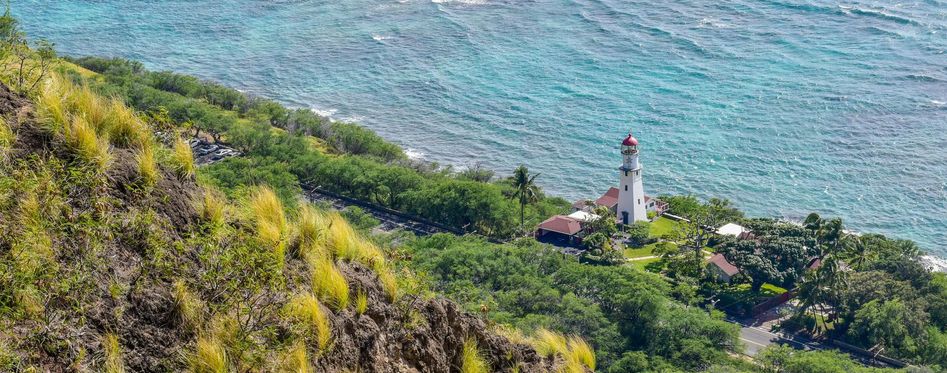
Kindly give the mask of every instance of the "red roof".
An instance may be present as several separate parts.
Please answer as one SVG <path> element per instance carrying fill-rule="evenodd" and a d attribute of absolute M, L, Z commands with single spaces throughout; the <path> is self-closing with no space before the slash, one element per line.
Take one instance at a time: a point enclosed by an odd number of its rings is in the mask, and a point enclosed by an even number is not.
<path fill-rule="evenodd" d="M 539 225 L 539 229 L 569 235 L 574 235 L 579 232 L 580 232 L 581 228 L 580 222 L 563 215 L 556 215 L 546 220 Z"/>
<path fill-rule="evenodd" d="M 710 257 L 709 264 L 713 264 L 722 270 L 729 276 L 737 275 L 740 271 L 737 267 L 730 263 L 723 254 L 718 253 Z"/>
<path fill-rule="evenodd" d="M 629 131 L 629 133 L 622 143 L 623 146 L 636 146 L 638 145 L 638 141 Z"/>
<path fill-rule="evenodd" d="M 592 201 L 585 199 L 580 199 L 573 203 L 572 206 L 575 209 L 580 210 L 584 210 L 587 206 L 587 204 Z"/>
<path fill-rule="evenodd" d="M 607 192 L 595 201 L 595 205 L 604 206 L 610 208 L 614 207 L 618 204 L 619 188 L 611 187 Z"/>

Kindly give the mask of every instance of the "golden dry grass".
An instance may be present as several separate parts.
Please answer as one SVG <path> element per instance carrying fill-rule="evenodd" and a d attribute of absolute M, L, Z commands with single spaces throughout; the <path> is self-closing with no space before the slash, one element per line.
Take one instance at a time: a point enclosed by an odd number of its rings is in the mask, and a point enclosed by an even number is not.
<path fill-rule="evenodd" d="M 376 273 L 378 277 L 380 283 L 388 296 L 390 301 L 393 302 L 397 300 L 400 296 L 398 282 L 396 277 L 388 267 L 384 268 L 376 269 Z"/>
<path fill-rule="evenodd" d="M 193 177 L 196 172 L 196 166 L 191 148 L 187 142 L 180 138 L 177 138 L 173 145 L 170 160 L 172 166 L 179 178 L 185 179 L 188 178 Z"/>
<path fill-rule="evenodd" d="M 566 360 L 573 360 L 593 371 L 595 371 L 596 365 L 596 361 L 594 351 L 586 341 L 576 335 L 569 338 L 568 345 L 570 353 L 570 358 Z"/>
<path fill-rule="evenodd" d="M 461 373 L 489 373 L 489 365 L 483 357 L 476 342 L 473 338 L 468 338 L 463 345 L 461 354 Z"/>
<path fill-rule="evenodd" d="M 329 215 L 328 245 L 335 257 L 345 260 L 355 260 L 359 255 L 359 251 L 360 241 L 357 233 L 340 214 L 334 212 Z"/>
<path fill-rule="evenodd" d="M 569 352 L 567 339 L 563 336 L 557 333 L 544 329 L 538 330 L 533 338 L 533 345 L 537 352 L 543 356 L 550 357 L 557 355 L 561 355 L 565 357 Z"/>
<path fill-rule="evenodd" d="M 107 117 L 108 117 L 109 108 L 106 102 L 102 97 L 95 93 L 87 86 L 83 86 L 72 90 L 69 96 L 69 110 L 81 116 L 94 128 L 99 132 L 105 131 Z"/>
<path fill-rule="evenodd" d="M 123 360 L 121 351 L 121 347 L 117 337 L 113 334 L 109 333 L 104 336 L 102 343 L 105 360 L 104 365 L 104 372 L 109 373 L 123 373 L 125 372 Z"/>
<path fill-rule="evenodd" d="M 367 295 L 364 291 L 360 290 L 356 293 L 355 303 L 355 307 L 356 313 L 360 315 L 364 314 L 367 310 L 368 306 L 368 300 Z"/>
<path fill-rule="evenodd" d="M 141 146 L 147 142 L 150 136 L 147 127 L 135 113 L 123 103 L 117 99 L 113 99 L 108 106 L 108 111 L 104 119 L 104 129 L 107 133 L 112 143 L 117 146 L 125 148 Z"/>
<path fill-rule="evenodd" d="M 222 226 L 225 222 L 225 210 L 228 202 L 225 196 L 214 188 L 206 187 L 202 202 L 199 209 L 201 219 L 213 227 L 217 227 Z"/>
<path fill-rule="evenodd" d="M 64 98 L 68 96 L 72 89 L 72 85 L 57 74 L 55 74 L 45 81 L 35 101 L 37 117 L 39 124 L 48 131 L 52 133 L 58 133 L 69 121 L 69 116 Z"/>
<path fill-rule="evenodd" d="M 197 340 L 194 352 L 189 356 L 188 360 L 190 371 L 194 373 L 223 373 L 228 372 L 228 359 L 225 347 L 216 337 L 202 337 Z"/>
<path fill-rule="evenodd" d="M 285 244 L 287 228 L 287 222 L 282 202 L 273 190 L 266 186 L 260 186 L 251 194 L 249 205 L 255 219 L 257 237 L 262 243 L 272 249 L 281 263 L 283 262 L 285 254 Z"/>
<path fill-rule="evenodd" d="M 136 159 L 140 181 L 146 186 L 152 186 L 156 184 L 160 177 L 160 173 L 156 161 L 153 145 L 143 145 L 136 155 Z"/>
<path fill-rule="evenodd" d="M 5 119 L 0 116 L 0 152 L 4 152 L 11 147 L 15 140 L 15 135 Z"/>
<path fill-rule="evenodd" d="M 326 246 L 328 221 L 325 215 L 310 204 L 304 204 L 300 209 L 299 215 L 297 221 L 296 237 L 295 242 L 299 257 L 308 260 L 315 257 L 327 255 Z"/>
<path fill-rule="evenodd" d="M 179 321 L 183 327 L 189 330 L 195 330 L 200 327 L 203 317 L 203 303 L 195 294 L 191 292 L 183 280 L 177 280 L 173 286 L 173 294 L 175 309 Z"/>
<path fill-rule="evenodd" d="M 331 327 L 328 319 L 326 315 L 323 311 L 318 300 L 314 295 L 308 293 L 298 295 L 292 298 L 285 307 L 284 311 L 287 316 L 299 323 L 309 332 L 314 333 L 320 350 L 325 351 L 328 347 L 331 337 Z"/>
<path fill-rule="evenodd" d="M 92 165 L 102 172 L 106 169 L 111 159 L 108 141 L 98 136 L 95 130 L 86 120 L 81 117 L 73 117 L 63 133 L 67 144 L 80 160 L 87 164 Z"/>
<path fill-rule="evenodd" d="M 335 310 L 342 310 L 348 306 L 350 294 L 348 284 L 345 278 L 330 259 L 326 257 L 320 257 L 310 261 L 312 273 L 312 288 L 314 293 L 324 302 Z"/>
<path fill-rule="evenodd" d="M 301 343 L 296 343 L 286 351 L 282 359 L 282 363 L 277 371 L 284 373 L 308 373 L 312 371 L 308 355 L 305 344 Z"/>

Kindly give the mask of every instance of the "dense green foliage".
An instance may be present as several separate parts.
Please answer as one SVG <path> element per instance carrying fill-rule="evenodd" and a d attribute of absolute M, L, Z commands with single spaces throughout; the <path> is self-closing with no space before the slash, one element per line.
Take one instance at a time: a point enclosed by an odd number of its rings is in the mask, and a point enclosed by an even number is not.
<path fill-rule="evenodd" d="M 267 183 L 277 188 L 281 196 L 293 195 L 302 184 L 320 187 L 329 191 L 410 213 L 470 232 L 476 232 L 494 237 L 509 237 L 518 232 L 516 221 L 522 216 L 528 227 L 550 215 L 568 209 L 568 203 L 560 198 L 547 198 L 537 189 L 528 204 L 520 204 L 520 198 L 507 198 L 517 193 L 515 187 L 506 180 L 490 182 L 483 172 L 457 174 L 407 159 L 397 146 L 385 141 L 372 132 L 356 125 L 330 121 L 307 110 L 288 109 L 272 101 L 248 96 L 235 90 L 180 74 L 146 71 L 139 63 L 121 59 L 105 59 L 88 57 L 73 60 L 78 64 L 102 74 L 106 78 L 90 80 L 103 93 L 120 96 L 140 111 L 151 113 L 166 113 L 170 121 L 191 129 L 196 133 L 208 133 L 229 143 L 243 152 L 247 160 L 221 162 L 211 167 L 208 176 L 225 191 L 233 192 L 236 185 L 247 183 Z"/>
<path fill-rule="evenodd" d="M 640 351 L 648 362 L 692 370 L 728 362 L 725 352 L 737 346 L 737 327 L 722 320 L 720 314 L 711 315 L 703 309 L 684 306 L 670 298 L 670 286 L 658 276 L 626 267 L 594 266 L 579 264 L 574 258 L 560 254 L 556 249 L 527 240 L 507 245 L 490 244 L 473 238 L 438 235 L 412 241 L 403 247 L 414 259 L 406 264 L 426 275 L 434 287 L 466 305 L 472 311 L 487 309 L 488 316 L 497 323 L 513 325 L 526 331 L 547 328 L 582 336 L 594 346 L 600 367 L 605 371 L 629 350 Z"/>

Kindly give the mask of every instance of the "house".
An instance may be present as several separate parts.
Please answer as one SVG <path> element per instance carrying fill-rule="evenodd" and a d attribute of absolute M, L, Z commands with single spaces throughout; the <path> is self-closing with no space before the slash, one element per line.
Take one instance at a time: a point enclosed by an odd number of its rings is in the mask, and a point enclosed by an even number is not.
<path fill-rule="evenodd" d="M 557 215 L 549 218 L 541 223 L 538 227 L 536 233 L 536 237 L 545 241 L 552 241 L 567 244 L 575 244 L 581 241 L 580 233 L 582 232 L 582 227 L 580 221 L 564 215 Z"/>
<path fill-rule="evenodd" d="M 735 266 L 729 262 L 723 254 L 717 253 L 710 258 L 707 264 L 707 268 L 714 276 L 718 280 L 722 282 L 730 283 L 732 277 L 740 273 L 740 270 Z"/>

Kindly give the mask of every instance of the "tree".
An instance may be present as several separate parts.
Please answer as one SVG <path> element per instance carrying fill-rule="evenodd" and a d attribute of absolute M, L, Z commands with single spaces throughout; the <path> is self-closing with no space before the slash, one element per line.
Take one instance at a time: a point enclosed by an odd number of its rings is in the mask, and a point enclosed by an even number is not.
<path fill-rule="evenodd" d="M 520 207 L 520 221 L 521 229 L 524 229 L 525 219 L 525 208 L 527 204 L 536 202 L 539 198 L 539 190 L 534 181 L 539 174 L 530 175 L 528 169 L 523 165 L 519 165 L 514 171 L 511 181 L 514 191 L 511 197 L 518 200 Z"/>
<path fill-rule="evenodd" d="M 854 321 L 849 332 L 850 340 L 859 341 L 862 346 L 876 351 L 893 350 L 899 355 L 912 357 L 917 354 L 918 346 L 918 339 L 923 339 L 928 315 L 916 305 L 909 305 L 897 299 L 887 301 L 871 300 L 856 312 Z"/>
<path fill-rule="evenodd" d="M 642 246 L 649 243 L 650 233 L 650 222 L 646 221 L 636 221 L 628 227 L 627 232 L 629 235 L 629 241 L 635 246 Z"/>
<path fill-rule="evenodd" d="M 845 252 L 844 254 L 854 269 L 860 271 L 865 270 L 868 264 L 873 261 L 876 254 L 873 249 L 875 248 L 859 236 L 851 235 L 845 241 Z"/>
<path fill-rule="evenodd" d="M 669 203 L 675 213 L 686 218 L 679 226 L 680 232 L 685 241 L 686 248 L 692 250 L 696 259 L 703 260 L 703 248 L 709 244 L 711 238 L 714 237 L 716 228 L 728 222 L 742 219 L 743 213 L 734 208 L 729 200 L 712 198 L 706 204 L 700 203 L 693 195 L 684 197 L 671 197 Z"/>
<path fill-rule="evenodd" d="M 837 299 L 836 293 L 843 285 L 846 281 L 846 276 L 844 271 L 840 268 L 838 260 L 833 256 L 829 256 L 822 259 L 822 263 L 820 267 L 814 270 L 808 271 L 799 287 L 799 291 L 798 296 L 801 300 L 801 304 L 797 311 L 799 315 L 803 314 L 811 308 L 815 307 L 819 309 L 818 315 L 822 320 L 824 325 L 826 313 L 825 304 Z"/>
<path fill-rule="evenodd" d="M 803 275 L 810 256 L 810 251 L 801 240 L 790 237 L 757 236 L 754 240 L 746 240 L 728 239 L 718 246 L 718 251 L 724 254 L 728 260 L 750 277 L 752 281 L 752 290 L 758 291 L 765 282 L 790 287 Z"/>

